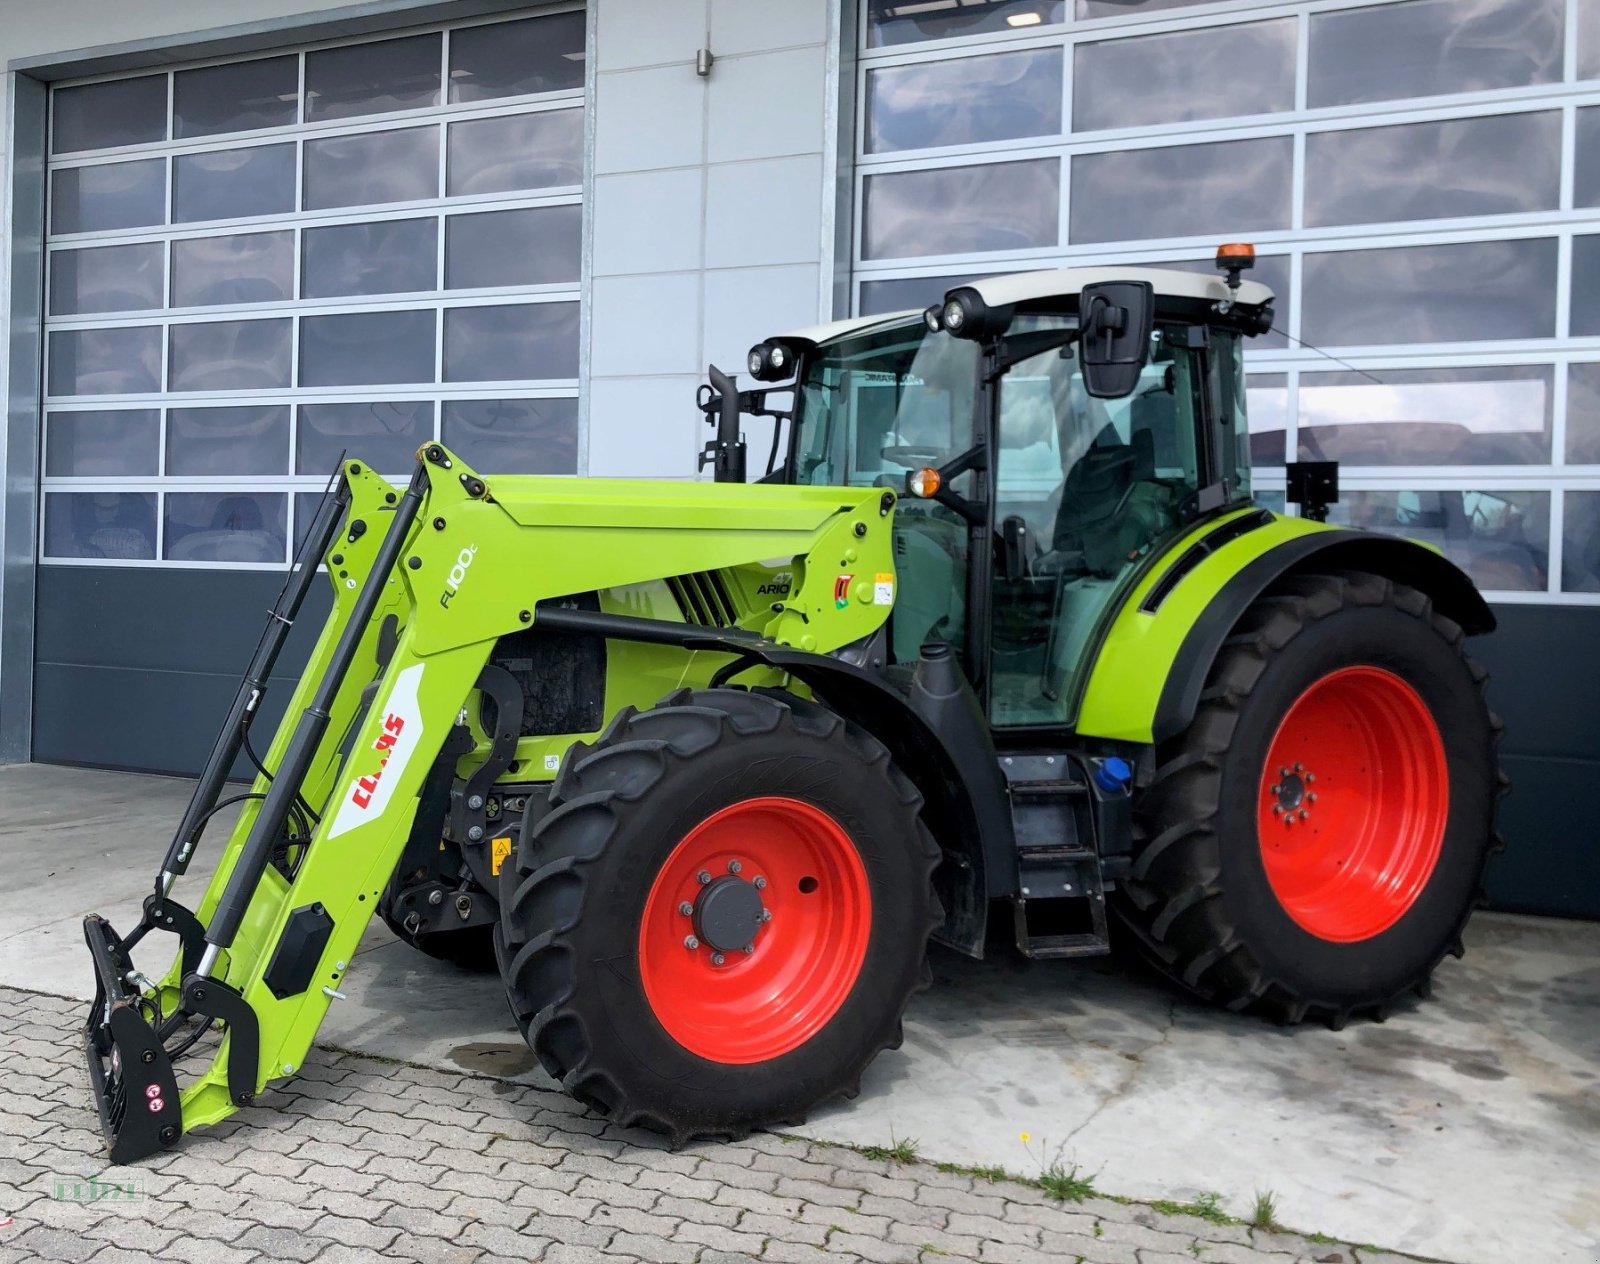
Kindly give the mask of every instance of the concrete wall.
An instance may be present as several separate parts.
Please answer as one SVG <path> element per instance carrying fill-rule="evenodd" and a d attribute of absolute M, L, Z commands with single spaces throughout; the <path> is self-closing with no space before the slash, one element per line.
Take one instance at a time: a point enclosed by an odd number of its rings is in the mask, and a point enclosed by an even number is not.
<path fill-rule="evenodd" d="M 697 450 L 711 434 L 691 404 L 708 362 L 735 372 L 753 341 L 831 315 L 834 194 L 831 171 L 838 89 L 832 67 L 838 5 L 823 0 L 594 0 L 597 12 L 595 93 L 593 105 L 592 273 L 588 471 L 595 475 L 693 476 Z M 706 46 L 716 58 L 708 77 L 696 75 L 695 53 Z"/>

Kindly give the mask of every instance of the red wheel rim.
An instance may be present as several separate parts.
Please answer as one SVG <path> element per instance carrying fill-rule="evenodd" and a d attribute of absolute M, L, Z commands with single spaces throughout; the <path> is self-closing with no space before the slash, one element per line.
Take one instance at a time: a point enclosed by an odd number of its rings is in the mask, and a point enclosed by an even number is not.
<path fill-rule="evenodd" d="M 1336 670 L 1310 686 L 1288 710 L 1270 745 L 1258 798 L 1258 831 L 1267 878 L 1282 907 L 1300 927 L 1318 938 L 1343 944 L 1368 939 L 1388 930 L 1412 907 L 1430 880 L 1440 853 L 1449 807 L 1448 769 L 1438 725 L 1420 694 L 1401 678 L 1380 668 L 1361 666 Z"/>
<path fill-rule="evenodd" d="M 639 937 L 640 971 L 645 994 L 658 1021 L 678 1044 L 708 1061 L 747 1065 L 776 1058 L 805 1044 L 833 1018 L 853 988 L 865 957 L 871 926 L 871 897 L 864 865 L 850 836 L 829 814 L 809 804 L 782 796 L 743 800 L 712 815 L 691 830 L 667 858 L 647 897 Z M 755 928 L 746 953 L 730 940 L 716 965 L 704 926 L 713 891 L 747 909 L 759 908 L 766 916 Z"/>

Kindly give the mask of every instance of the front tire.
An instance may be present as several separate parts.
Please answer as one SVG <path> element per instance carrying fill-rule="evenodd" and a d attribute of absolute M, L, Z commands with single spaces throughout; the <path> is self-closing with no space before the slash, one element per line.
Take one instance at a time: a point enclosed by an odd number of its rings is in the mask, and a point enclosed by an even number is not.
<path fill-rule="evenodd" d="M 921 797 L 874 738 L 818 705 L 787 695 L 716 689 L 674 694 L 646 713 L 624 709 L 592 747 L 574 749 L 517 851 L 515 892 L 503 904 L 496 946 L 513 1014 L 544 1068 L 574 1095 L 623 1125 L 646 1125 L 680 1140 L 693 1136 L 739 1136 L 762 1125 L 800 1122 L 813 1106 L 838 1094 L 855 1095 L 861 1073 L 881 1049 L 899 1046 L 904 1007 L 928 981 L 925 942 L 940 919 L 931 881 L 939 850 L 920 819 Z"/>
<path fill-rule="evenodd" d="M 1131 874 L 1112 905 L 1149 960 L 1192 992 L 1230 1009 L 1255 1011 L 1287 1023 L 1317 1017 L 1338 1028 L 1355 1012 L 1383 1015 L 1408 990 L 1424 994 L 1444 953 L 1461 954 L 1461 930 L 1481 894 L 1483 870 L 1495 845 L 1493 802 L 1502 783 L 1494 751 L 1499 727 L 1483 699 L 1484 674 L 1464 653 L 1462 631 L 1417 591 L 1366 573 L 1286 579 L 1251 607 L 1220 652 L 1189 730 L 1160 748 L 1154 779 L 1135 799 L 1135 850 Z"/>

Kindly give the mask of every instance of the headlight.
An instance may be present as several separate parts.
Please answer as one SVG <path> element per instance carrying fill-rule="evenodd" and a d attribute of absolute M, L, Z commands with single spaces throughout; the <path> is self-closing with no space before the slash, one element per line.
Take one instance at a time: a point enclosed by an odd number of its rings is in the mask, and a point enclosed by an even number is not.
<path fill-rule="evenodd" d="M 788 347 L 780 343 L 764 342 L 751 348 L 747 358 L 747 365 L 750 375 L 760 381 L 768 382 L 784 380 L 793 375 L 796 357 Z"/>

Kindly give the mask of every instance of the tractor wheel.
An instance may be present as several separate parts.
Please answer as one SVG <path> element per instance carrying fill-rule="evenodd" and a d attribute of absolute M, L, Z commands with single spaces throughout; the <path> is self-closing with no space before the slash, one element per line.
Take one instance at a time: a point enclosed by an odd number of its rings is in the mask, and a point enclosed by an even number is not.
<path fill-rule="evenodd" d="M 840 1094 L 854 1096 L 863 1070 L 884 1047 L 898 1047 L 906 1003 L 929 982 L 924 946 L 940 917 L 931 881 L 939 850 L 919 816 L 921 797 L 874 738 L 822 707 L 788 695 L 713 689 L 678 692 L 642 714 L 625 707 L 592 747 L 575 746 L 517 849 L 515 894 L 503 903 L 496 946 L 513 1014 L 543 1066 L 573 1095 L 623 1125 L 645 1125 L 674 1137 L 741 1136 L 760 1125 L 800 1122 L 814 1105 Z"/>
<path fill-rule="evenodd" d="M 1480 896 L 1483 870 L 1498 841 L 1493 829 L 1494 802 L 1502 784 L 1495 751 L 1500 726 L 1483 699 L 1486 674 L 1464 654 L 1462 629 L 1435 612 L 1425 595 L 1370 574 L 1291 577 L 1249 608 L 1217 657 L 1190 729 L 1160 748 L 1153 780 L 1136 798 L 1133 869 L 1113 904 L 1148 959 L 1191 991 L 1232 1010 L 1257 1012 L 1285 1023 L 1312 1017 L 1339 1029 L 1353 1012 L 1382 1016 L 1408 990 L 1426 996 L 1433 970 L 1447 951 L 1460 956 L 1462 928 Z"/>

